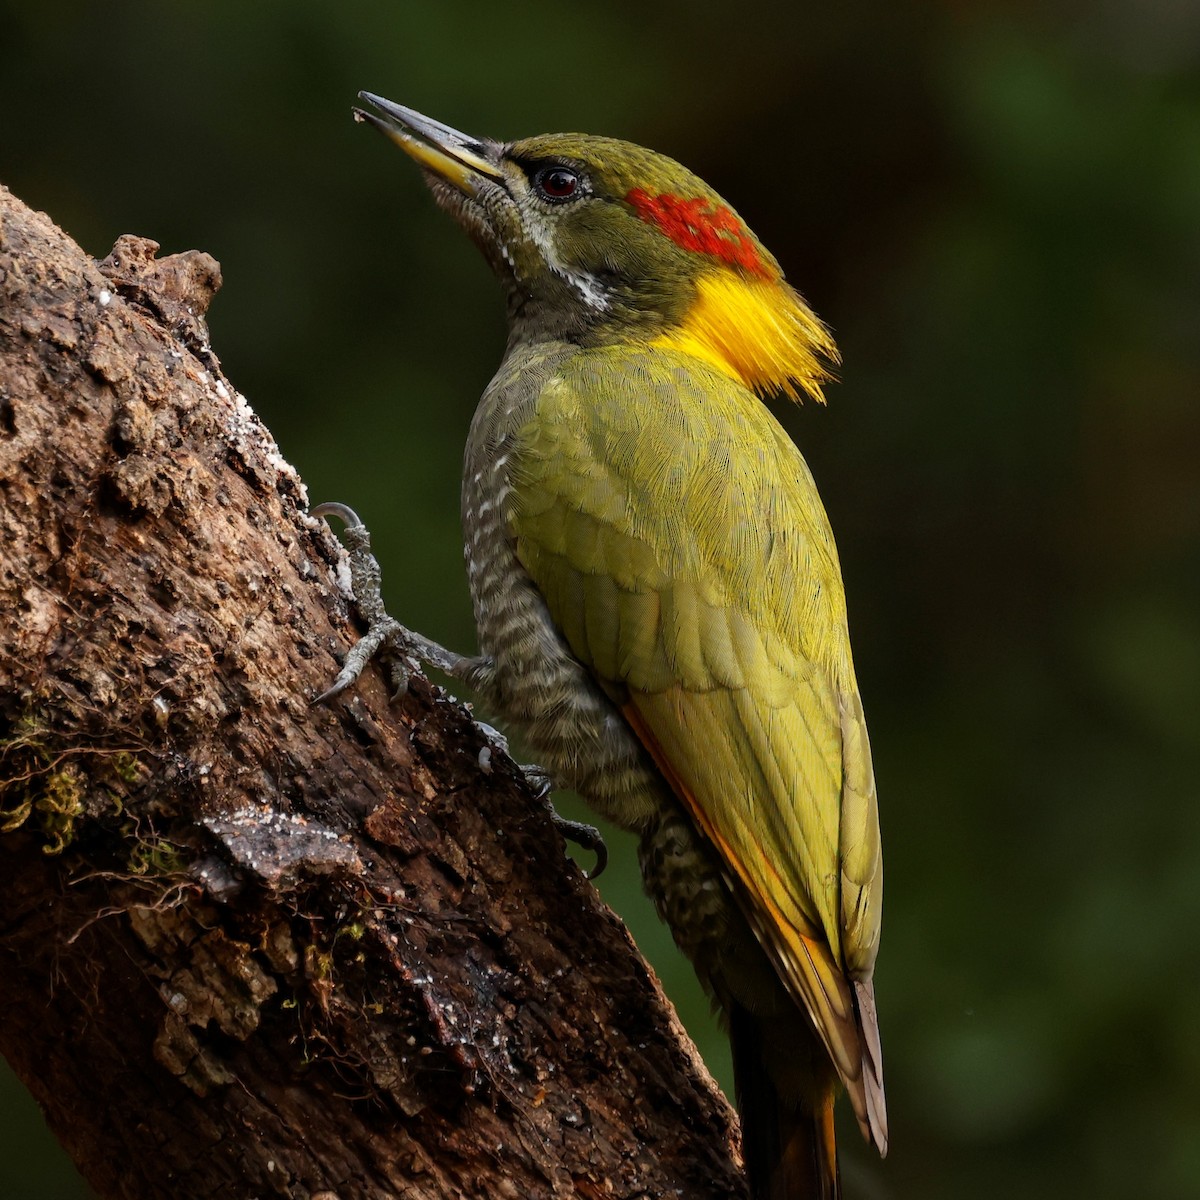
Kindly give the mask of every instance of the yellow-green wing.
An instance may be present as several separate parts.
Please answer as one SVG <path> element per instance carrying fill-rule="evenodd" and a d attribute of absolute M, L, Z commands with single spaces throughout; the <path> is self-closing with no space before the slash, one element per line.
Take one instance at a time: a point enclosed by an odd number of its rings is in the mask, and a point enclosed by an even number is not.
<path fill-rule="evenodd" d="M 739 882 L 743 907 L 790 990 L 811 1014 L 865 1120 L 863 1054 L 876 1057 L 875 1029 L 862 1030 L 850 979 L 869 986 L 878 940 L 882 880 L 875 795 L 866 731 L 851 662 L 840 573 L 825 513 L 803 458 L 754 395 L 690 357 L 669 352 L 607 348 L 578 354 L 543 389 L 533 419 L 518 434 L 513 463 L 512 528 L 519 556 L 575 654 L 602 681 L 629 695 L 625 715 Z"/>

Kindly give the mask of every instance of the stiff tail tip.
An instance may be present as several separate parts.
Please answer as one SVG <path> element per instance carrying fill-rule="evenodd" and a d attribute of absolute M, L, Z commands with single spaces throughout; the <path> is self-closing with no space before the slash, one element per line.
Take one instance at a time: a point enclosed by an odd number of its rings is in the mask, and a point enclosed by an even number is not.
<path fill-rule="evenodd" d="M 855 1106 L 864 1138 L 878 1149 L 881 1157 L 886 1156 L 888 1147 L 888 1132 L 883 1080 L 882 1056 L 872 982 L 868 980 L 854 980 L 854 995 L 863 1042 L 863 1081 L 862 1110 Z"/>

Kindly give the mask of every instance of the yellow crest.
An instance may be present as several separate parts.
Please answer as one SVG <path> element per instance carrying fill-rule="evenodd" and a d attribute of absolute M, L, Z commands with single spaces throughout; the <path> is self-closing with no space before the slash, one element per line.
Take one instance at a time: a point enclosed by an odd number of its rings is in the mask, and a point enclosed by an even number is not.
<path fill-rule="evenodd" d="M 824 404 L 822 385 L 833 376 L 827 365 L 839 362 L 838 351 L 828 330 L 807 305 L 800 295 L 783 280 L 750 278 L 723 269 L 698 278 L 696 298 L 682 323 L 650 343 L 697 356 L 759 395 L 781 392 L 798 402 L 805 394 Z"/>

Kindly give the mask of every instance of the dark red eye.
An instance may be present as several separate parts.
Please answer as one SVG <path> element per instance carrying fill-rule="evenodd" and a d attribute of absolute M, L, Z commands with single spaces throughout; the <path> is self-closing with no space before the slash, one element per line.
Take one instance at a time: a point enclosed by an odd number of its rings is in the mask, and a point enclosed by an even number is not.
<path fill-rule="evenodd" d="M 578 193 L 580 186 L 580 178 L 576 172 L 564 167 L 547 167 L 538 171 L 533 178 L 533 185 L 540 196 L 544 199 L 555 203 L 569 200 Z"/>

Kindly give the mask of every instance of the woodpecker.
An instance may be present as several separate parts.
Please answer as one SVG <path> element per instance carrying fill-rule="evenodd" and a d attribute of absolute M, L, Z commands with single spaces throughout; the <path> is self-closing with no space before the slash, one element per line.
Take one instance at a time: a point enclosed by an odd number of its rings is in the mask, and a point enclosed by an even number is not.
<path fill-rule="evenodd" d="M 476 658 L 455 654 L 377 614 L 328 696 L 347 687 L 382 641 L 462 680 L 536 751 L 554 783 L 577 790 L 603 816 L 638 835 L 645 888 L 723 1015 L 731 1038 L 745 1159 L 754 1200 L 840 1196 L 833 1118 L 835 1096 L 845 1089 L 864 1137 L 883 1154 L 888 1146 L 882 1063 L 872 978 L 880 935 L 882 866 L 876 792 L 866 726 L 852 661 L 841 572 L 829 522 L 805 460 L 760 399 L 768 393 L 819 400 L 838 355 L 830 335 L 736 211 L 693 173 L 661 154 L 610 137 L 546 134 L 508 143 L 472 137 L 365 91 L 355 116 L 383 132 L 419 164 L 434 196 L 478 245 L 505 289 L 509 332 L 506 353 L 473 418 L 465 452 L 462 504 L 466 564 L 481 652 Z"/>

